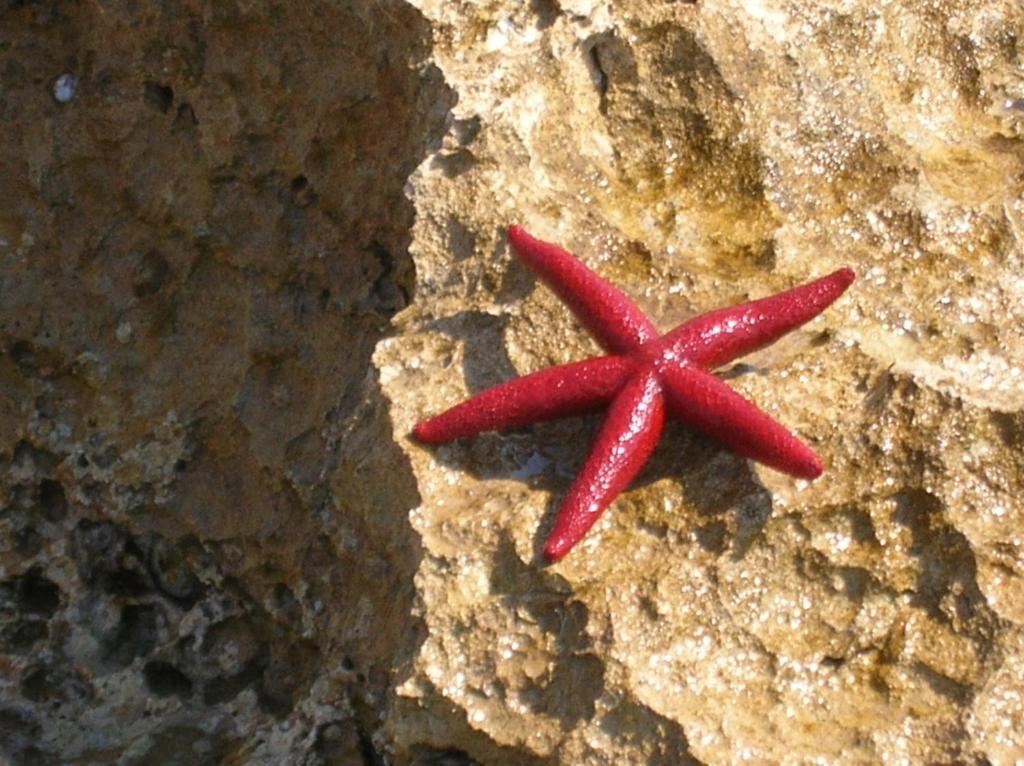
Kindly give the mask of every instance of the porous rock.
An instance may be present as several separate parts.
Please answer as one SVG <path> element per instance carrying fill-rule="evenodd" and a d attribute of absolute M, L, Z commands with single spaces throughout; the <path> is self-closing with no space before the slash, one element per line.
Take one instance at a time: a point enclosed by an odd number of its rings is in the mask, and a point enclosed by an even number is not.
<path fill-rule="evenodd" d="M 409 519 L 425 550 L 415 579 L 426 632 L 391 718 L 397 742 L 452 741 L 483 763 L 783 763 L 1017 763 L 1024 757 L 1022 654 L 1024 563 L 1024 379 L 1024 211 L 1023 10 L 1019 3 L 593 2 L 466 4 L 424 0 L 419 5 L 435 30 L 435 59 L 459 99 L 446 143 L 413 175 L 415 300 L 374 354 L 399 440 L 413 467 L 422 500 Z M 655 458 L 576 550 L 555 566 L 544 567 L 539 549 L 601 418 L 570 420 L 426 449 L 405 437 L 414 423 L 497 381 L 598 351 L 566 309 L 512 258 L 501 229 L 513 222 L 567 247 L 634 297 L 664 330 L 701 311 L 777 291 L 848 264 L 860 277 L 848 294 L 806 328 L 724 372 L 731 384 L 809 441 L 824 456 L 828 472 L 811 485 L 756 467 L 683 428 L 669 428 Z"/>
<path fill-rule="evenodd" d="M 1024 10 L 1015 0 L 698 2 L 569 0 L 126 3 L 8 2 L 0 12 L 0 666 L 0 759 L 18 765 L 60 763 L 444 764 L 1015 763 L 1024 757 L 1024 251 Z M 566 309 L 510 256 L 502 229 L 513 222 L 569 248 L 636 299 L 664 330 L 701 311 L 777 291 L 848 264 L 860 277 L 845 297 L 798 333 L 722 372 L 731 385 L 797 432 L 825 458 L 827 474 L 810 485 L 752 465 L 682 427 L 671 426 L 652 461 L 574 552 L 553 567 L 539 556 L 546 532 L 601 418 L 572 419 L 427 449 L 408 438 L 412 424 L 493 383 L 597 351 Z"/>
<path fill-rule="evenodd" d="M 430 28 L 417 9 L 396 1 L 286 3 L 18 2 L 0 3 L 0 508 L 0 762 L 16 766 L 65 763 L 172 764 L 375 764 L 385 743 L 375 744 L 397 665 L 415 631 L 412 578 L 420 548 L 405 519 L 418 494 L 391 431 L 370 364 L 370 353 L 414 288 L 407 246 L 414 211 L 402 187 L 442 132 L 451 95 L 429 57 Z"/>

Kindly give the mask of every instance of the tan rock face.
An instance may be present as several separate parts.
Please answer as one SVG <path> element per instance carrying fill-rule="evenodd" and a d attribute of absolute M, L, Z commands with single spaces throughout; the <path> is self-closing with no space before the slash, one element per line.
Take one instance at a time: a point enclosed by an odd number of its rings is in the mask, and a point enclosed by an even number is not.
<path fill-rule="evenodd" d="M 399 748 L 427 741 L 454 744 L 484 763 L 734 763 L 1013 763 L 1023 758 L 1024 505 L 1022 495 L 1024 164 L 1024 9 L 1017 3 L 456 3 L 418 2 L 435 31 L 434 57 L 459 99 L 445 144 L 412 177 L 417 296 L 374 355 L 399 439 L 414 469 L 422 501 L 409 518 L 425 549 L 415 580 L 427 635 L 414 656 L 390 722 Z M 830 465 L 825 477 L 809 486 L 745 463 L 681 428 L 669 431 L 654 460 L 578 549 L 555 567 L 540 567 L 539 547 L 599 419 L 567 421 L 427 450 L 404 438 L 415 421 L 511 376 L 590 354 L 596 349 L 557 301 L 509 257 L 501 229 L 514 221 L 566 246 L 622 287 L 666 328 L 696 312 L 774 291 L 848 263 L 861 277 L 847 297 L 799 333 L 732 370 L 731 383 L 814 444 Z"/>
<path fill-rule="evenodd" d="M 69 3 L 10 1 L 0 15 L 0 570 L 0 759 L 6 762 L 399 764 L 1014 763 L 1024 758 L 1024 212 L 1024 8 L 1015 0 L 916 3 L 537 0 L 533 2 Z M 796 431 L 826 459 L 827 474 L 811 486 L 751 465 L 681 427 L 670 427 L 654 459 L 579 547 L 556 567 L 541 566 L 539 548 L 600 420 L 578 418 L 426 450 L 406 437 L 415 422 L 507 377 L 592 354 L 597 349 L 561 304 L 510 258 L 502 231 L 513 221 L 568 247 L 627 292 L 665 329 L 698 312 L 782 289 L 847 264 L 860 276 L 847 296 L 804 329 L 725 372 L 730 384 Z"/>

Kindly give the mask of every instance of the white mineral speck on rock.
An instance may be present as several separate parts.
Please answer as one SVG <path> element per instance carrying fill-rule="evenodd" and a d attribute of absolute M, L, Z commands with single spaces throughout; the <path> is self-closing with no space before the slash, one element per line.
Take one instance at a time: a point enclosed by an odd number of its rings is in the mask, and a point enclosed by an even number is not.
<path fill-rule="evenodd" d="M 72 73 L 64 73 L 58 77 L 54 83 L 53 88 L 54 98 L 60 103 L 68 103 L 73 99 L 76 93 L 78 84 L 77 78 Z"/>

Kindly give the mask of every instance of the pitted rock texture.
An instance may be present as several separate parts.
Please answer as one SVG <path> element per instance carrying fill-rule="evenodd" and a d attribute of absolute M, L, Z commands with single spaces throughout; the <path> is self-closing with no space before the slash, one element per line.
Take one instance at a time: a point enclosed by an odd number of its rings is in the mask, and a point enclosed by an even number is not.
<path fill-rule="evenodd" d="M 16 764 L 465 764 L 1015 763 L 1024 758 L 1024 505 L 1024 10 L 1016 0 L 695 2 L 568 0 L 126 3 L 9 2 L 0 7 L 0 596 L 0 761 Z M 511 259 L 501 231 L 512 222 L 572 249 L 667 328 L 701 311 L 774 292 L 848 264 L 861 278 L 842 300 L 800 332 L 721 373 L 825 456 L 828 473 L 810 486 L 753 466 L 680 427 L 670 428 L 654 459 L 575 552 L 557 566 L 543 567 L 539 549 L 600 418 L 568 420 L 426 450 L 407 438 L 414 422 L 511 375 L 591 355 L 596 350 L 566 309 Z"/>
<path fill-rule="evenodd" d="M 398 748 L 428 741 L 460 748 L 482 763 L 973 763 L 1014 764 L 1024 760 L 1024 500 L 1024 76 L 1024 7 L 1015 2 L 636 2 L 462 3 L 418 1 L 434 30 L 434 58 L 459 98 L 445 142 L 411 179 L 416 296 L 374 355 L 399 441 L 413 466 L 422 500 L 409 519 L 425 550 L 415 578 L 425 633 L 389 718 Z M 511 376 L 593 354 L 596 349 L 565 308 L 512 258 L 501 232 L 512 222 L 565 246 L 636 299 L 665 329 L 703 310 L 765 295 L 850 264 L 860 279 L 843 299 L 796 335 L 721 372 L 734 386 L 810 442 L 827 461 L 827 475 L 809 485 L 751 465 L 681 427 L 669 430 L 653 461 L 577 549 L 556 566 L 544 567 L 539 550 L 601 418 L 568 420 L 427 449 L 406 438 L 413 423 Z"/>
<path fill-rule="evenodd" d="M 412 580 L 420 548 L 406 520 L 418 497 L 407 463 L 395 446 L 368 358 L 414 287 L 407 247 L 414 210 L 402 187 L 442 133 L 451 95 L 430 59 L 430 28 L 418 11 L 398 1 L 285 3 L 17 2 L 0 3 L 0 424 L 0 762 L 7 764 L 373 764 L 385 757 L 387 741 L 376 739 L 402 657 L 416 633 Z"/>

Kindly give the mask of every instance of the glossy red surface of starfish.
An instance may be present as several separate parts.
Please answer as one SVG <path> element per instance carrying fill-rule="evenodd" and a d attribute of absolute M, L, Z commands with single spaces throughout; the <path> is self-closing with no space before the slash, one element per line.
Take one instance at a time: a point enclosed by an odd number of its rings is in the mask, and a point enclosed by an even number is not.
<path fill-rule="evenodd" d="M 797 477 L 812 479 L 821 475 L 824 466 L 816 454 L 781 425 L 707 371 L 763 347 L 818 315 L 842 294 L 855 278 L 852 269 L 844 268 L 809 283 L 766 298 L 702 314 L 663 335 L 625 294 L 597 275 L 564 249 L 536 239 L 516 225 L 507 231 L 513 250 L 568 306 L 609 355 L 545 369 L 490 388 L 414 428 L 414 436 L 423 443 L 443 443 L 485 431 L 509 428 L 608 408 L 608 414 L 591 451 L 563 503 L 543 552 L 550 561 L 558 561 L 578 542 L 640 470 L 658 443 L 667 414 L 715 439 L 738 454 Z"/>

